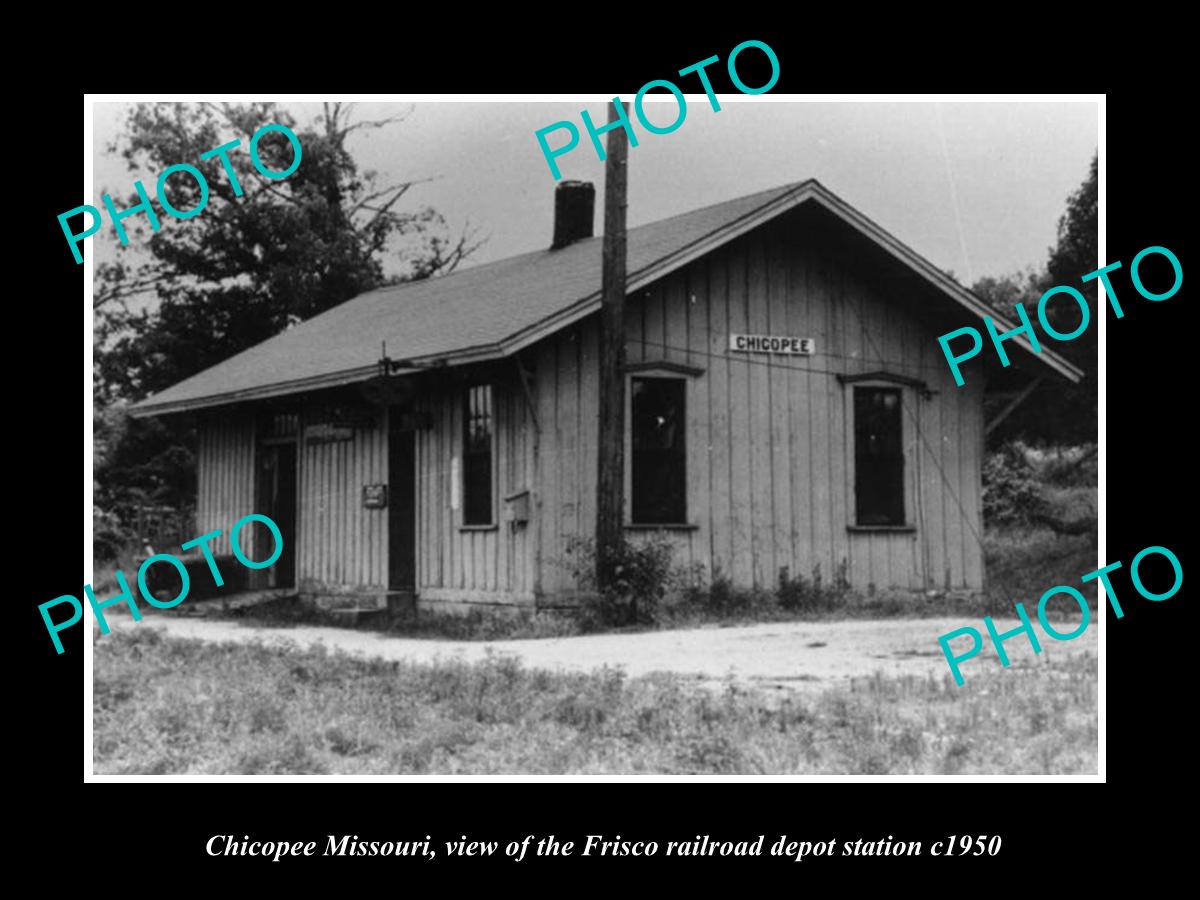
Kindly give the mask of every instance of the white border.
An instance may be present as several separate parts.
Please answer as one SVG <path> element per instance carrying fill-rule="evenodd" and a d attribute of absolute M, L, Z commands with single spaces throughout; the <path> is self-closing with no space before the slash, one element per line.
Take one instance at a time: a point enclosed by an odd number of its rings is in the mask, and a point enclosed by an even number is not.
<path fill-rule="evenodd" d="M 161 775 L 94 775 L 92 754 L 93 650 L 95 619 L 90 604 L 84 603 L 84 783 L 130 782 L 218 782 L 241 783 L 280 782 L 407 782 L 468 783 L 491 782 L 525 783 L 548 782 L 760 782 L 773 783 L 796 782 L 899 782 L 1104 783 L 1106 779 L 1106 656 L 1105 599 L 1097 583 L 1098 601 L 1095 626 L 1098 630 L 1098 775 L 1037 775 L 766 775 L 762 776 L 574 775 Z M 1098 269 L 1106 258 L 1106 94 L 1005 94 L 983 95 L 947 93 L 943 94 L 840 94 L 718 95 L 719 103 L 826 102 L 852 103 L 953 102 L 1088 102 L 1097 104 L 1098 200 Z M 94 253 L 88 253 L 84 268 L 85 289 L 84 404 L 84 584 L 92 584 L 92 539 L 93 396 L 92 377 Z M 612 97 L 602 94 L 451 94 L 351 94 L 331 95 L 285 94 L 272 97 L 277 102 L 548 102 L 608 102 Z M 94 196 L 93 107 L 96 102 L 229 102 L 262 101 L 262 95 L 240 94 L 85 94 L 83 102 L 84 124 L 84 200 L 88 204 Z M 1098 453 L 1098 569 L 1106 563 L 1106 447 L 1106 316 L 1098 314 L 1099 340 Z M 685 94 L 688 102 L 706 100 L 705 94 Z"/>

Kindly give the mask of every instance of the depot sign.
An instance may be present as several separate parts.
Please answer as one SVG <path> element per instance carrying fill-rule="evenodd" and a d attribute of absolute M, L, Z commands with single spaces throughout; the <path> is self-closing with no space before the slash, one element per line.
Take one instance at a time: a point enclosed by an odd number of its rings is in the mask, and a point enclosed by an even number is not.
<path fill-rule="evenodd" d="M 746 335 L 733 333 L 729 337 L 729 350 L 740 352 L 753 352 L 792 355 L 812 355 L 814 351 L 814 340 L 810 338 L 770 335 Z"/>

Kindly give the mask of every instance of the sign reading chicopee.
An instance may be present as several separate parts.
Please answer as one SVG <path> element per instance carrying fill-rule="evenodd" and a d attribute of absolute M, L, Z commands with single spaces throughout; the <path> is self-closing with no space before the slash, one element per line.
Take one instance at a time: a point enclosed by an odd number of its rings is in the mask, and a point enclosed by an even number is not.
<path fill-rule="evenodd" d="M 814 340 L 810 338 L 772 335 L 747 335 L 732 333 L 729 337 L 729 347 L 730 351 L 767 353 L 793 355 L 812 355 L 814 351 Z"/>

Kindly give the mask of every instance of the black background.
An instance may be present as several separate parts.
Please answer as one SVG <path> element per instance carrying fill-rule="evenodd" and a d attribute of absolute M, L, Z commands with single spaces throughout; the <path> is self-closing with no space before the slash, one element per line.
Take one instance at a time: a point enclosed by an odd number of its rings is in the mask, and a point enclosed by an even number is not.
<path fill-rule="evenodd" d="M 39 94 L 32 157 L 8 168 L 10 184 L 26 192 L 18 214 L 10 204 L 9 270 L 23 285 L 9 297 L 9 570 L 18 576 L 11 601 L 26 655 L 10 679 L 21 710 L 8 736 L 11 789 L 25 799 L 10 813 L 24 860 L 79 866 L 100 882 L 118 873 L 126 886 L 159 871 L 189 887 L 257 881 L 373 890 L 372 875 L 403 891 L 431 872 L 445 889 L 510 871 L 514 885 L 547 882 L 564 891 L 606 882 L 636 891 L 650 866 L 681 883 L 756 888 L 745 876 L 794 874 L 793 890 L 825 880 L 847 888 L 865 880 L 972 889 L 993 883 L 1018 893 L 1045 885 L 1030 869 L 1045 866 L 1073 882 L 1079 871 L 1149 854 L 1170 861 L 1176 834 L 1171 812 L 1194 769 L 1186 730 L 1192 710 L 1187 587 L 1163 604 L 1137 598 L 1128 579 L 1128 562 L 1145 545 L 1167 545 L 1190 573 L 1182 513 L 1190 506 L 1194 438 L 1188 287 L 1162 304 L 1144 301 L 1128 285 L 1127 267 L 1115 279 L 1127 315 L 1119 322 L 1107 313 L 1107 560 L 1126 563 L 1113 579 L 1127 615 L 1104 620 L 1107 649 L 1107 783 L 689 783 L 83 784 L 82 628 L 64 635 L 68 653 L 56 657 L 35 607 L 49 598 L 79 591 L 85 575 L 75 568 L 80 450 L 76 403 L 91 401 L 77 359 L 82 270 L 71 258 L 54 216 L 79 204 L 83 94 L 75 82 Z M 1090 35 L 1042 21 L 1036 35 L 899 34 L 876 38 L 820 27 L 725 26 L 704 37 L 659 37 L 634 28 L 549 26 L 554 37 L 489 43 L 455 34 L 396 33 L 388 48 L 361 53 L 349 37 L 327 65 L 304 65 L 313 39 L 276 42 L 269 67 L 215 41 L 210 59 L 167 73 L 141 63 L 91 71 L 85 88 L 94 91 L 350 92 L 602 92 L 630 99 L 640 85 L 754 37 L 772 45 L 783 73 L 773 92 L 1107 92 L 1107 261 L 1128 261 L 1146 245 L 1169 246 L 1189 271 L 1182 222 L 1195 194 L 1183 164 L 1185 101 L 1167 68 L 1174 56 L 1166 47 L 1128 32 Z M 515 840 L 529 833 L 582 841 L 587 833 L 663 842 L 706 833 L 719 840 L 794 838 L 933 840 L 966 833 L 1003 836 L 1000 856 L 962 859 L 655 859 L 438 859 L 420 866 L 402 859 L 312 859 L 284 862 L 204 856 L 204 842 L 213 834 L 307 841 L 342 832 L 376 840 L 430 834 L 435 839 Z M 750 52 L 738 60 L 746 84 L 762 84 Z M 731 91 L 721 65 L 709 69 L 717 92 Z"/>

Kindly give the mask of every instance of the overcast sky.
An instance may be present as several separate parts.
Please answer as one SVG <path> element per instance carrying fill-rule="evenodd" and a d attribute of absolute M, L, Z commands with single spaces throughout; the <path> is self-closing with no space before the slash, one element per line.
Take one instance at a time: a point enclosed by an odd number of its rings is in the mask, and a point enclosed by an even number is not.
<path fill-rule="evenodd" d="M 1068 195 L 1083 181 L 1097 144 L 1097 112 L 1095 103 L 851 103 L 755 102 L 721 96 L 722 111 L 713 113 L 704 95 L 688 96 L 688 115 L 679 130 L 663 136 L 638 130 L 639 146 L 630 149 L 628 223 L 633 226 L 775 186 L 812 177 L 943 269 L 952 269 L 963 283 L 1044 263 Z M 455 233 L 468 221 L 489 239 L 470 261 L 476 264 L 550 246 L 554 182 L 533 133 L 560 119 L 572 120 L 582 131 L 579 147 L 558 159 L 563 177 L 593 181 L 597 188 L 596 232 L 602 229 L 603 169 L 580 122 L 579 110 L 586 107 L 597 123 L 605 120 L 604 102 L 358 104 L 357 118 L 379 118 L 411 106 L 405 122 L 352 136 L 350 146 L 361 167 L 395 180 L 436 179 L 409 192 L 410 206 L 429 205 L 441 212 Z M 158 172 L 129 173 L 123 160 L 103 149 L 118 134 L 125 104 L 95 104 L 95 195 L 89 202 L 100 207 L 100 191 L 126 196 L 138 176 L 152 193 Z M 108 222 L 92 241 L 100 260 L 113 259 L 117 238 Z M 285 103 L 302 123 L 319 112 L 320 103 Z M 650 121 L 669 123 L 676 107 L 671 102 L 656 110 L 648 103 Z"/>

